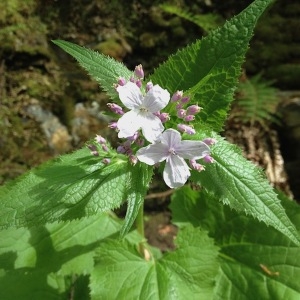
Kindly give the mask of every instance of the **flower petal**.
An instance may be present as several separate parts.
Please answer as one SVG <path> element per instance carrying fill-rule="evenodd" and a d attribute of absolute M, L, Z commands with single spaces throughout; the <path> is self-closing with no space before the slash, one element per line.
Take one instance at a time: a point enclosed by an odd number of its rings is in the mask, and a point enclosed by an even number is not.
<path fill-rule="evenodd" d="M 177 130 L 171 129 L 166 129 L 162 134 L 161 139 L 160 137 L 161 142 L 167 145 L 168 145 L 169 149 L 172 148 L 177 149 L 177 146 L 180 145 L 181 141 L 181 135 Z"/>
<path fill-rule="evenodd" d="M 210 148 L 203 142 L 199 141 L 183 140 L 176 148 L 176 153 L 180 156 L 186 159 L 197 159 L 202 158 L 210 153 Z"/>
<path fill-rule="evenodd" d="M 142 148 L 137 151 L 136 155 L 139 160 L 149 165 L 153 165 L 166 159 L 168 155 L 168 149 L 166 145 L 159 143 L 155 144 L 153 144 Z"/>
<path fill-rule="evenodd" d="M 119 130 L 118 137 L 120 138 L 124 138 L 133 136 L 137 130 L 142 126 L 139 125 L 143 122 L 141 122 L 141 118 L 137 112 L 133 110 L 131 110 L 123 115 L 118 121 L 117 123 L 117 127 Z"/>
<path fill-rule="evenodd" d="M 183 186 L 186 182 L 190 175 L 189 167 L 188 166 L 184 159 L 176 155 L 172 155 L 167 159 L 166 164 L 163 173 L 163 177 L 166 184 L 171 188 L 177 188 Z"/>
<path fill-rule="evenodd" d="M 148 92 L 145 97 L 143 101 L 143 105 L 151 112 L 154 113 L 159 111 L 165 107 L 168 103 L 170 99 L 170 95 L 168 91 L 166 89 L 162 89 L 159 85 L 154 85 Z"/>
<path fill-rule="evenodd" d="M 142 120 L 140 124 L 141 128 L 142 128 L 142 132 L 144 136 L 148 141 L 152 143 L 155 142 L 162 132 L 163 132 L 164 128 L 160 119 L 156 116 L 151 113 L 141 116 L 140 117 Z"/>
<path fill-rule="evenodd" d="M 119 92 L 119 97 L 122 103 L 129 109 L 135 109 L 140 107 L 144 100 L 144 98 L 141 92 L 141 91 L 136 84 L 131 82 L 127 82 L 124 86 L 118 86 L 117 89 L 118 94 Z"/>

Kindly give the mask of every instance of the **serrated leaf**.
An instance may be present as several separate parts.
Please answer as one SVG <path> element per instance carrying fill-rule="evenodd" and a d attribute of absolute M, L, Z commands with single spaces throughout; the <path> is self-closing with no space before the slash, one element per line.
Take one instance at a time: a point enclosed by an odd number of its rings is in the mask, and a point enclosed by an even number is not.
<path fill-rule="evenodd" d="M 249 214 L 255 218 L 273 227 L 291 239 L 295 243 L 299 245 L 300 238 L 294 226 L 288 218 L 278 199 L 276 194 L 263 174 L 261 170 L 252 163 L 244 158 L 237 147 L 225 141 L 220 139 L 212 149 L 212 155 L 216 163 L 207 164 L 205 172 L 193 172 L 192 180 L 200 181 L 203 186 L 213 194 L 214 198 L 221 201 L 237 211 L 242 213 Z"/>
<path fill-rule="evenodd" d="M 119 77 L 123 77 L 129 79 L 133 73 L 125 67 L 123 63 L 117 61 L 109 57 L 97 52 L 63 40 L 53 40 L 52 42 L 61 48 L 75 58 L 84 69 L 88 72 L 90 76 L 96 80 L 107 93 L 111 98 L 117 98 L 117 94 L 114 86 L 117 82 Z"/>
<path fill-rule="evenodd" d="M 153 168 L 147 165 L 142 163 L 138 163 L 137 165 L 130 167 L 131 171 L 130 174 L 131 174 L 128 186 L 127 205 L 127 209 L 125 218 L 125 222 L 122 228 L 120 234 L 123 238 L 129 231 L 136 218 L 141 207 L 144 202 L 144 198 L 147 192 L 149 187 L 149 183 L 152 177 L 153 173 Z"/>
<path fill-rule="evenodd" d="M 179 51 L 155 70 L 154 74 L 150 77 L 153 82 L 159 84 L 163 87 L 168 89 L 171 93 L 177 90 L 182 90 L 193 98 L 191 103 L 198 104 L 204 108 L 198 116 L 198 122 L 209 124 L 213 130 L 219 132 L 222 128 L 230 104 L 233 100 L 233 93 L 236 86 L 250 38 L 252 37 L 253 30 L 259 17 L 273 0 L 257 0 L 237 16 L 233 18 L 221 28 L 213 31 L 207 37 L 188 46 L 184 49 Z M 209 75 L 209 78 L 204 85 L 199 84 L 199 88 L 194 88 Z"/>
<path fill-rule="evenodd" d="M 160 259 L 147 261 L 140 256 L 136 250 L 136 246 L 124 241 L 111 241 L 100 247 L 97 252 L 95 268 L 91 275 L 91 282 L 90 286 L 92 299 L 157 299 L 161 300 L 182 299 L 210 299 L 212 295 L 215 275 L 218 269 L 218 264 L 216 258 L 218 249 L 214 245 L 212 240 L 208 238 L 205 232 L 190 227 L 180 232 L 177 238 L 177 249 L 173 252 L 166 254 Z"/>
<path fill-rule="evenodd" d="M 195 226 L 200 226 L 209 232 L 209 236 L 215 239 L 215 244 L 221 247 L 220 256 L 221 266 L 216 284 L 214 299 L 230 300 L 235 299 L 298 299 L 300 292 L 300 282 L 294 278 L 300 278 L 300 248 L 296 246 L 286 237 L 271 227 L 268 227 L 249 216 L 241 215 L 216 201 L 204 191 L 193 191 L 187 186 L 173 194 L 170 207 L 173 214 L 173 221 L 182 228 L 191 223 Z M 300 206 L 289 200 L 281 199 L 288 215 L 300 232 Z"/>
<path fill-rule="evenodd" d="M 93 261 L 94 251 L 99 245 L 103 239 L 116 234 L 120 230 L 121 226 L 120 222 L 111 217 L 107 214 L 99 214 L 99 215 L 66 223 L 58 223 L 48 224 L 44 226 L 28 229 L 22 228 L 18 229 L 12 228 L 0 231 L 0 299 L 11 300 L 20 299 L 24 300 L 41 299 L 66 299 L 66 294 L 72 283 L 68 286 L 65 276 L 80 275 L 88 274 L 92 271 L 94 263 Z"/>
<path fill-rule="evenodd" d="M 0 188 L 0 226 L 5 228 L 11 226 L 31 226 L 59 220 L 70 220 L 87 216 L 119 207 L 125 199 L 127 182 L 129 177 L 128 162 L 119 158 L 112 159 L 112 162 L 108 165 L 103 165 L 100 159 L 91 155 L 88 149 L 82 149 L 70 154 L 61 156 L 59 159 L 49 162 L 21 177 L 15 181 L 5 186 Z"/>

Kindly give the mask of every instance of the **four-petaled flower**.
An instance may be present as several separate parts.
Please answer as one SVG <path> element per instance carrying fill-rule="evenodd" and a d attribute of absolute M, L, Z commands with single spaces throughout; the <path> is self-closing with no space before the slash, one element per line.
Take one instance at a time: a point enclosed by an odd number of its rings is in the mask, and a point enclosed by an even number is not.
<path fill-rule="evenodd" d="M 146 147 L 139 149 L 136 154 L 139 160 L 149 165 L 153 165 L 159 162 L 166 160 L 166 164 L 163 173 L 164 182 L 171 188 L 176 188 L 184 185 L 190 175 L 189 167 L 188 166 L 184 159 L 198 159 L 202 158 L 210 153 L 210 149 L 203 141 L 181 140 L 181 134 L 177 130 L 171 129 L 166 129 L 161 135 L 157 142 Z"/>
<path fill-rule="evenodd" d="M 118 137 L 121 138 L 126 138 L 134 135 L 137 130 L 141 128 L 144 136 L 149 142 L 153 143 L 162 132 L 164 128 L 160 119 L 153 114 L 158 112 L 166 106 L 170 100 L 170 96 L 169 92 L 158 85 L 154 85 L 144 96 L 136 84 L 128 81 L 124 86 L 118 86 L 117 91 L 119 94 L 120 101 L 131 111 L 125 113 L 117 122 L 117 126 L 119 130 Z"/>

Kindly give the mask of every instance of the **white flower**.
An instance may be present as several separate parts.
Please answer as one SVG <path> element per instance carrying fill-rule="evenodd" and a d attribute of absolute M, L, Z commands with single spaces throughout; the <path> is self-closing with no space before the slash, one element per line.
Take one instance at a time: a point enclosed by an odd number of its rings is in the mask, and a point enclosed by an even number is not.
<path fill-rule="evenodd" d="M 162 134 L 157 142 L 146 147 L 139 149 L 136 154 L 139 160 L 149 165 L 153 165 L 156 163 L 166 160 L 166 164 L 163 173 L 164 182 L 171 188 L 176 188 L 184 185 L 190 175 L 189 167 L 188 166 L 184 159 L 198 159 L 202 158 L 210 153 L 209 147 L 204 143 L 200 141 L 182 140 L 179 131 L 172 129 L 168 129 L 162 133 Z"/>
<path fill-rule="evenodd" d="M 126 113 L 118 120 L 117 125 L 119 130 L 118 137 L 123 138 L 133 136 L 137 130 L 142 129 L 143 136 L 150 142 L 154 142 L 164 129 L 161 120 L 153 114 L 164 108 L 168 103 L 170 99 L 170 95 L 168 91 L 162 88 L 158 85 L 154 85 L 147 93 L 144 97 L 135 83 L 129 82 L 122 86 L 118 86 L 117 90 L 121 101 L 130 111 Z"/>

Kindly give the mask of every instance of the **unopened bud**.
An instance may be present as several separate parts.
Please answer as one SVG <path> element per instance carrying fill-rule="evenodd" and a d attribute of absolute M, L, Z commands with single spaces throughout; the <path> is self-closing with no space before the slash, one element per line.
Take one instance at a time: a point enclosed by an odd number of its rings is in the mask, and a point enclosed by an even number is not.
<path fill-rule="evenodd" d="M 187 114 L 190 115 L 194 115 L 200 112 L 201 108 L 200 106 L 196 105 L 192 105 L 188 107 L 187 110 Z"/>
<path fill-rule="evenodd" d="M 204 166 L 196 162 L 196 160 L 190 160 L 189 163 L 190 163 L 190 167 L 195 170 L 199 172 L 203 171 L 205 168 Z"/>
<path fill-rule="evenodd" d="M 176 102 L 181 99 L 183 95 L 183 91 L 179 91 L 179 90 L 177 91 L 173 94 L 171 98 L 171 102 Z"/>
<path fill-rule="evenodd" d="M 195 129 L 192 127 L 185 124 L 178 124 L 177 127 L 179 131 L 192 135 L 196 133 Z"/>
<path fill-rule="evenodd" d="M 93 144 L 90 144 L 86 146 L 90 149 L 89 150 L 93 151 L 97 151 L 97 147 Z"/>
<path fill-rule="evenodd" d="M 135 80 L 137 81 L 135 82 L 138 87 L 141 88 L 142 87 L 142 83 L 140 79 L 137 79 L 139 80 Z"/>
<path fill-rule="evenodd" d="M 106 144 L 106 139 L 104 138 L 100 135 L 96 135 L 95 140 L 97 142 L 100 144 Z"/>
<path fill-rule="evenodd" d="M 144 77 L 144 73 L 142 65 L 141 64 L 137 66 L 136 65 L 134 72 L 135 76 L 140 79 L 143 79 Z"/>
<path fill-rule="evenodd" d="M 159 119 L 160 119 L 162 123 L 164 123 L 170 120 L 170 117 L 168 113 L 162 113 L 159 115 Z"/>
<path fill-rule="evenodd" d="M 216 139 L 212 138 L 206 138 L 202 141 L 209 146 L 213 145 L 218 141 Z"/>
<path fill-rule="evenodd" d="M 109 123 L 108 127 L 112 129 L 117 129 L 118 127 L 117 126 L 117 122 L 113 122 Z"/>
<path fill-rule="evenodd" d="M 108 148 L 106 144 L 102 144 L 102 150 L 106 152 L 108 152 L 109 149 Z"/>
<path fill-rule="evenodd" d="M 186 115 L 186 110 L 182 109 L 179 109 L 177 112 L 177 116 L 180 118 L 184 118 Z"/>
<path fill-rule="evenodd" d="M 147 83 L 146 86 L 146 92 L 147 92 L 151 89 L 153 88 L 153 84 L 151 81 Z"/>
<path fill-rule="evenodd" d="M 195 118 L 195 116 L 193 115 L 188 115 L 184 117 L 184 121 L 189 122 L 194 120 Z"/>
<path fill-rule="evenodd" d="M 181 103 L 184 104 L 188 103 L 190 100 L 190 98 L 186 96 L 187 97 L 182 97 L 181 99 Z"/>
<path fill-rule="evenodd" d="M 102 161 L 102 163 L 107 165 L 108 164 L 112 161 L 108 158 L 104 158 Z"/>
<path fill-rule="evenodd" d="M 119 77 L 118 81 L 118 85 L 120 86 L 124 86 L 126 83 L 126 79 L 122 77 Z"/>
<path fill-rule="evenodd" d="M 207 155 L 203 157 L 203 160 L 207 163 L 213 163 L 216 161 L 213 159 L 214 158 L 209 155 Z"/>
<path fill-rule="evenodd" d="M 132 165 L 135 165 L 138 161 L 137 157 L 134 155 L 130 155 L 129 157 L 129 161 L 130 161 Z"/>
<path fill-rule="evenodd" d="M 122 107 L 121 107 L 118 105 L 114 103 L 107 103 L 107 105 L 110 109 L 113 112 L 117 114 L 122 115 L 124 114 Z"/>

